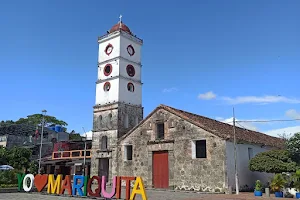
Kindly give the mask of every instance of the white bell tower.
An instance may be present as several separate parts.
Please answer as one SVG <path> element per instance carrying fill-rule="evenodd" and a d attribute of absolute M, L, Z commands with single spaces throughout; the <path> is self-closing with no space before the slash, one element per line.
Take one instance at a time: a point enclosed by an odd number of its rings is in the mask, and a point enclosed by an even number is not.
<path fill-rule="evenodd" d="M 107 34 L 98 38 L 99 47 L 98 60 L 98 75 L 96 85 L 96 101 L 93 114 L 94 118 L 93 127 L 92 155 L 92 165 L 91 167 L 93 175 L 105 176 L 109 178 L 115 175 L 116 169 L 114 163 L 118 161 L 112 158 L 117 158 L 117 153 L 116 148 L 118 139 L 139 123 L 143 118 L 142 95 L 141 68 L 141 48 L 144 42 L 134 35 L 126 25 L 122 21 L 120 16 L 120 21 L 109 30 Z"/>
<path fill-rule="evenodd" d="M 142 94 L 141 71 L 141 49 L 143 41 L 133 35 L 128 27 L 120 20 L 119 23 L 112 27 L 108 34 L 101 37 L 99 37 L 98 72 L 98 78 L 96 88 L 96 106 L 101 106 L 116 103 L 124 103 L 129 105 L 142 106 Z"/>

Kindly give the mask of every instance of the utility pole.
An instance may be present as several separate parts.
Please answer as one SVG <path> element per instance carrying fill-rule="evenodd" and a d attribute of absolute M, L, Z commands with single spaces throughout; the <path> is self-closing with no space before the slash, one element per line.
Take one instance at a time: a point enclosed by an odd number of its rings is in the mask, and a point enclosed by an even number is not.
<path fill-rule="evenodd" d="M 82 127 L 85 134 L 85 139 L 84 140 L 85 144 L 84 145 L 84 161 L 83 166 L 84 164 L 83 169 L 83 174 L 85 177 L 85 173 L 86 169 L 85 171 L 86 165 L 86 145 L 87 147 L 86 143 L 87 137 L 86 132 L 84 128 L 85 127 Z"/>
<path fill-rule="evenodd" d="M 39 159 L 39 163 L 38 174 L 40 174 L 41 170 L 41 163 L 42 151 L 43 137 L 44 126 L 45 120 L 45 116 L 47 111 L 46 110 L 42 110 L 43 115 L 42 122 L 42 126 L 41 139 L 40 146 Z"/>
<path fill-rule="evenodd" d="M 234 142 L 234 155 L 235 171 L 235 176 L 236 190 L 236 194 L 239 194 L 239 189 L 238 174 L 237 161 L 237 157 L 236 142 L 236 133 L 235 120 L 235 116 L 234 107 L 233 109 L 233 126 Z"/>

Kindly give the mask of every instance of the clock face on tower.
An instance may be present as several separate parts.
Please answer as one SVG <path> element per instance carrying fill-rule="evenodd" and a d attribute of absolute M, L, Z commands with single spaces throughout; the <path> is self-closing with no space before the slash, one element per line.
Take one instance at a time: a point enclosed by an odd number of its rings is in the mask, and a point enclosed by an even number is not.
<path fill-rule="evenodd" d="M 105 53 L 108 55 L 110 55 L 113 50 L 113 46 L 110 44 L 108 44 L 105 49 Z"/>
<path fill-rule="evenodd" d="M 135 51 L 132 45 L 130 45 L 127 47 L 127 51 L 130 56 L 133 56 L 135 52 Z"/>

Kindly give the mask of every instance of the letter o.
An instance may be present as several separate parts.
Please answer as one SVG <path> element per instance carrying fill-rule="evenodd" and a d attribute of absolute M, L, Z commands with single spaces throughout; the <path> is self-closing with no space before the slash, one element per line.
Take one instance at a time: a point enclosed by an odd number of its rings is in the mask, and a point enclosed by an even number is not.
<path fill-rule="evenodd" d="M 24 177 L 23 182 L 23 187 L 24 191 L 28 192 L 32 189 L 34 181 L 34 176 L 32 174 L 28 174 Z M 30 185 L 28 188 L 27 183 L 27 179 L 30 179 Z"/>

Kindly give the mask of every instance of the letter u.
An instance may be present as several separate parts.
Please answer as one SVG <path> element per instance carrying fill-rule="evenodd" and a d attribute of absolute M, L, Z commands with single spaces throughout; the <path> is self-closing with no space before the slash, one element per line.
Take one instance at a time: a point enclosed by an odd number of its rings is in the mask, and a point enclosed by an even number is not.
<path fill-rule="evenodd" d="M 102 190 L 101 193 L 102 191 L 102 196 L 105 198 L 111 198 L 115 195 L 116 191 L 116 183 L 117 177 L 115 176 L 114 178 L 113 176 L 112 183 L 113 181 L 112 185 L 112 189 L 110 193 L 106 192 L 106 177 L 104 176 L 102 176 L 102 182 L 101 186 Z"/>

